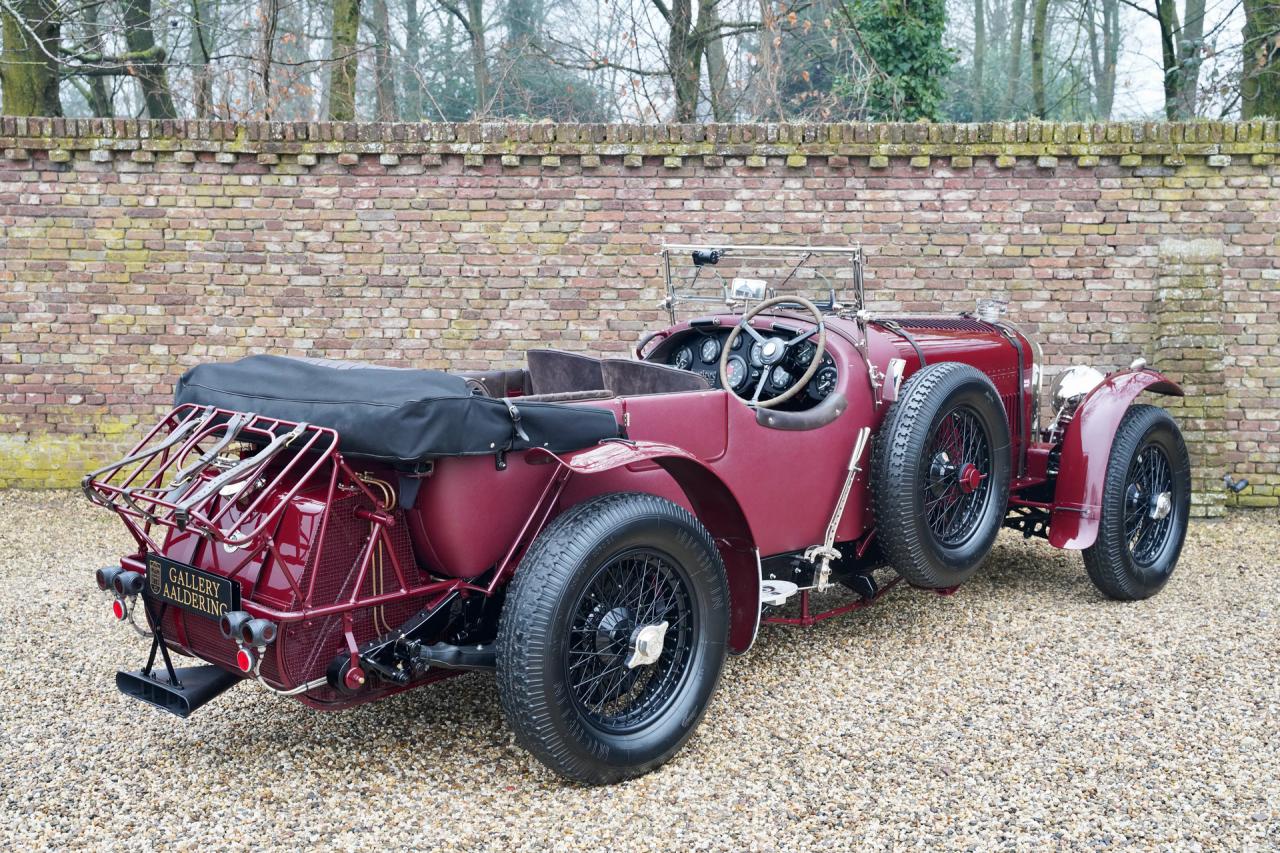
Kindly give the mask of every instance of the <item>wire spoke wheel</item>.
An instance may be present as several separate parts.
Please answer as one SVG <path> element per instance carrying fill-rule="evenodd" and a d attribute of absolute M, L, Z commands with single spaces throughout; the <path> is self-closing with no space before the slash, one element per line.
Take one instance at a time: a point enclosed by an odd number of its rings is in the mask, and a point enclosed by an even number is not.
<path fill-rule="evenodd" d="M 1170 503 L 1173 490 L 1173 472 L 1168 459 L 1161 447 L 1148 443 L 1133 459 L 1126 479 L 1125 500 L 1124 538 L 1134 563 L 1139 566 L 1152 565 L 1163 549 L 1173 527 L 1173 516 Z"/>
<path fill-rule="evenodd" d="M 1148 405 L 1131 405 L 1121 419 L 1110 447 L 1101 498 L 1101 509 L 1095 541 L 1083 550 L 1084 565 L 1092 582 L 1106 597 L 1129 601 L 1147 598 L 1157 593 L 1170 579 L 1181 551 L 1190 512 L 1190 461 L 1183 438 L 1173 418 L 1163 409 Z"/>
<path fill-rule="evenodd" d="M 585 717 L 603 730 L 619 733 L 643 726 L 663 709 L 678 690 L 691 658 L 694 623 L 693 601 L 688 585 L 668 557 L 649 549 L 632 549 L 601 565 L 580 596 L 571 618 L 565 664 L 571 695 Z M 661 654 L 654 663 L 630 666 L 636 632 L 643 627 L 665 625 Z"/>
<path fill-rule="evenodd" d="M 588 784 L 605 784 L 636 777 L 668 761 L 694 731 L 716 689 L 728 647 L 730 620 L 728 576 L 712 536 L 686 508 L 651 494 L 620 492 L 587 499 L 561 514 L 540 533 L 511 580 L 499 625 L 496 675 L 503 712 L 519 743 L 559 775 Z"/>
<path fill-rule="evenodd" d="M 990 490 L 988 473 L 991 469 L 991 441 L 977 413 L 971 407 L 959 406 L 946 413 L 938 422 L 921 457 L 925 521 L 936 541 L 946 547 L 956 547 L 972 537 L 980 525 Z"/>

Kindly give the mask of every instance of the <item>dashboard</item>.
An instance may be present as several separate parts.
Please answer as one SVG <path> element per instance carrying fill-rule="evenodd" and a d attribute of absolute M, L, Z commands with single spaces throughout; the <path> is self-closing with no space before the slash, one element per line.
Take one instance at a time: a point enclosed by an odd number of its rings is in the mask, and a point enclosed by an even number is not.
<path fill-rule="evenodd" d="M 771 341 L 784 342 L 794 337 L 798 330 L 788 330 L 782 334 L 762 331 L 763 343 L 745 333 L 739 334 L 734 342 L 727 365 L 728 382 L 735 393 L 750 399 L 763 374 L 768 373 L 760 399 L 769 399 L 782 393 L 807 370 L 816 352 L 816 344 L 809 339 L 791 348 L 781 360 L 771 366 L 765 363 L 764 350 Z M 694 327 L 672 336 L 650 358 L 681 370 L 689 371 L 703 376 L 713 388 L 720 388 L 719 361 L 732 329 Z M 801 391 L 785 404 L 784 408 L 804 409 L 823 401 L 836 388 L 838 377 L 835 361 L 827 351 L 815 374 Z"/>

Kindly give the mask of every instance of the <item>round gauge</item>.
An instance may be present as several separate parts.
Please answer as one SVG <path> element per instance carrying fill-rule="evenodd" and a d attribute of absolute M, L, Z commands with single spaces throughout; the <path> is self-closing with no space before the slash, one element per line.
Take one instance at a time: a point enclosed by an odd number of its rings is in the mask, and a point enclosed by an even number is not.
<path fill-rule="evenodd" d="M 744 359 L 737 355 L 729 357 L 726 371 L 728 380 L 730 385 L 735 391 L 740 390 L 745 386 L 749 373 L 748 365 Z"/>
<path fill-rule="evenodd" d="M 774 367 L 770 375 L 770 382 L 775 388 L 784 389 L 792 382 L 792 375 L 782 366 L 779 365 Z"/>
<path fill-rule="evenodd" d="M 735 351 L 740 350 L 743 346 L 744 342 L 747 338 L 747 335 L 743 334 L 739 334 L 735 338 L 731 349 Z"/>
<path fill-rule="evenodd" d="M 709 364 L 714 363 L 720 352 L 720 346 L 718 340 L 714 338 L 708 338 L 703 343 L 701 347 L 701 357 L 704 362 Z"/>
<path fill-rule="evenodd" d="M 759 340 L 752 343 L 750 351 L 750 361 L 757 366 L 763 365 L 763 345 Z"/>
<path fill-rule="evenodd" d="M 838 376 L 836 368 L 828 365 L 821 368 L 814 377 L 809 386 L 809 394 L 818 399 L 825 399 L 835 388 Z"/>
<path fill-rule="evenodd" d="M 807 368 L 816 352 L 816 345 L 808 341 L 806 341 L 796 346 L 792 357 L 795 364 L 802 368 Z"/>
<path fill-rule="evenodd" d="M 672 366 L 682 370 L 688 370 L 692 366 L 693 357 L 692 351 L 687 347 L 683 347 L 676 352 L 673 357 L 671 362 Z"/>

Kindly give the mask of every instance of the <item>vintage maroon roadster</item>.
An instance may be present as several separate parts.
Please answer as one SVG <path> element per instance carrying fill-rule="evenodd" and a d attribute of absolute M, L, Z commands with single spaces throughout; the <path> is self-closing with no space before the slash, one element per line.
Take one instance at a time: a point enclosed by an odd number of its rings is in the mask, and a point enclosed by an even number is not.
<path fill-rule="evenodd" d="M 545 349 L 528 352 L 525 368 L 452 373 L 264 355 L 192 368 L 179 381 L 175 407 L 121 460 L 85 476 L 85 495 L 121 516 L 138 549 L 96 575 L 117 616 L 151 641 L 145 667 L 116 675 L 121 691 L 183 716 L 244 679 L 319 709 L 347 708 L 470 670 L 496 670 L 497 696 L 520 745 L 567 778 L 597 784 L 632 778 L 666 762 L 690 736 L 714 694 L 726 654 L 748 651 L 762 622 L 805 625 L 870 604 L 901 580 L 914 587 L 950 592 L 978 569 L 1003 525 L 1083 553 L 1086 572 L 1104 596 L 1128 601 L 1153 595 L 1167 582 L 1180 554 L 1190 510 L 1189 459 L 1178 428 L 1164 409 L 1134 402 L 1143 391 L 1181 396 L 1178 385 L 1138 362 L 1106 375 L 1086 365 L 1060 371 L 1042 424 L 1038 349 L 989 302 L 961 316 L 884 315 L 866 310 L 860 249 L 710 245 L 664 247 L 670 326 L 645 337 L 632 360 Z M 811 594 L 838 584 L 848 591 L 823 613 L 811 607 Z M 714 301 L 713 313 L 677 322 L 677 308 Z M 723 276 L 779 268 L 772 280 Z M 208 663 L 175 668 L 174 652 Z"/>

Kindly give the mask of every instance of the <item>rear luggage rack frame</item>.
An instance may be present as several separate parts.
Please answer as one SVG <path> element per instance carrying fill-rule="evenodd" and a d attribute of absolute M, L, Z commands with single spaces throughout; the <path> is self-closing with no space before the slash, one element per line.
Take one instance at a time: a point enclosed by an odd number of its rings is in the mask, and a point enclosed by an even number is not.
<path fill-rule="evenodd" d="M 174 408 L 121 459 L 85 475 L 81 487 L 89 501 L 117 512 L 142 550 L 161 551 L 151 534 L 156 525 L 181 531 L 190 529 L 217 543 L 254 552 L 261 550 L 286 504 L 328 463 L 346 468 L 337 452 L 338 436 L 332 429 L 253 414 L 187 404 Z M 234 522 L 225 519 L 235 502 L 230 500 L 214 512 L 210 508 L 223 488 L 240 483 L 255 483 L 285 447 L 293 451 L 292 456 L 257 489 L 258 495 Z M 228 465 L 220 453 L 237 440 L 265 443 L 261 451 Z M 264 500 L 292 479 L 292 486 L 274 508 L 258 516 Z M 184 468 L 174 469 L 210 439 L 215 443 Z M 212 479 L 200 484 L 200 478 L 211 466 L 224 470 Z M 253 530 L 243 529 L 252 521 Z"/>

